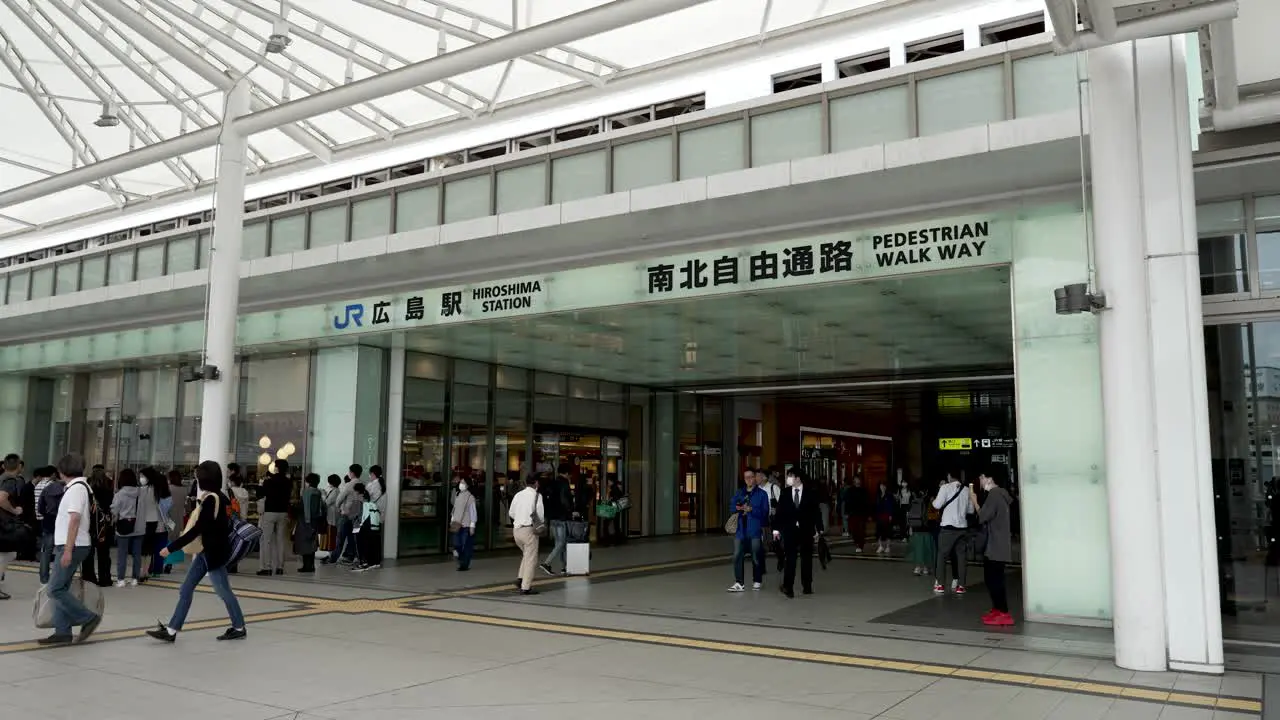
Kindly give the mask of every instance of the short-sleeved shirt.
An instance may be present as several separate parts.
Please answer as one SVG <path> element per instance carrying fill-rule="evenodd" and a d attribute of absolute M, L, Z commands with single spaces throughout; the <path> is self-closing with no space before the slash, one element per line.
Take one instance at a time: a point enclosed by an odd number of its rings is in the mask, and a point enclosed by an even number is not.
<path fill-rule="evenodd" d="M 68 533 L 71 513 L 78 514 L 80 519 L 78 530 L 74 542 L 75 547 L 91 547 L 90 534 L 90 488 L 85 478 L 78 478 L 67 485 L 58 508 L 54 532 L 54 546 L 64 546 L 68 544 Z"/>
<path fill-rule="evenodd" d="M 21 494 L 25 481 L 21 476 L 7 474 L 0 477 L 0 492 L 4 492 L 8 494 L 9 505 L 18 506 L 21 501 Z M 0 513 L 11 514 L 1 509 Z"/>

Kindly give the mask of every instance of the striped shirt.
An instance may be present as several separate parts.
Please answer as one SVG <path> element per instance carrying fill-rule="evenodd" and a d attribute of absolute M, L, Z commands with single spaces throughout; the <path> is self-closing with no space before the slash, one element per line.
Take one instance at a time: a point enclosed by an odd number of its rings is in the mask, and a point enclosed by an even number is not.
<path fill-rule="evenodd" d="M 34 505 L 35 515 L 37 520 L 43 520 L 44 516 L 40 509 L 41 507 L 41 498 L 46 488 L 53 482 L 52 478 L 42 479 L 36 484 L 34 494 Z"/>

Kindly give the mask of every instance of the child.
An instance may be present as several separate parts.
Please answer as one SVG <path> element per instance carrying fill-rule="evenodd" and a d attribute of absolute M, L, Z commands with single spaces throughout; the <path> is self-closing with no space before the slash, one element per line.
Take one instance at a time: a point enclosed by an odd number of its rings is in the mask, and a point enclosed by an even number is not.
<path fill-rule="evenodd" d="M 381 514 L 376 503 L 363 483 L 356 483 L 352 491 L 360 500 L 362 504 L 359 522 L 355 526 L 354 531 L 359 562 L 355 570 L 359 572 L 381 568 Z"/>

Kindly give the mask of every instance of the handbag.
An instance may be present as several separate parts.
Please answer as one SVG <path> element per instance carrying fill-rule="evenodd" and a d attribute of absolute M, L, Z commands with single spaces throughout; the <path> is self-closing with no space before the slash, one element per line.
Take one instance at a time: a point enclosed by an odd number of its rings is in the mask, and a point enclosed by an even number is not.
<path fill-rule="evenodd" d="M 105 607 L 105 599 L 101 590 L 97 585 L 90 583 L 85 583 L 81 577 L 75 577 L 71 582 L 69 589 L 73 597 L 81 601 L 85 607 L 100 617 L 104 614 Z M 33 605 L 33 622 L 35 627 L 39 629 L 50 629 L 54 627 L 54 603 L 49 593 L 49 588 L 47 584 L 40 587 L 35 597 Z"/>
<path fill-rule="evenodd" d="M 731 515 L 725 523 L 724 528 L 725 533 L 731 535 L 736 535 L 739 524 L 739 513 L 736 512 Z"/>
<path fill-rule="evenodd" d="M 18 552 L 31 541 L 31 530 L 19 517 L 0 511 L 0 552 Z"/>

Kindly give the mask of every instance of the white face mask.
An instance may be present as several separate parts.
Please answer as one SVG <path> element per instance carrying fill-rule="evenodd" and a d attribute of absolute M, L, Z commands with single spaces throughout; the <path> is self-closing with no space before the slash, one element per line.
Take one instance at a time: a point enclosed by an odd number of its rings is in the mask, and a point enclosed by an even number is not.
<path fill-rule="evenodd" d="M 459 492 L 463 492 L 467 491 L 468 487 L 467 483 L 463 482 L 460 482 L 458 486 Z"/>
<path fill-rule="evenodd" d="M 149 482 L 147 478 L 144 477 L 139 480 L 139 484 L 141 487 L 145 487 L 149 485 Z"/>

